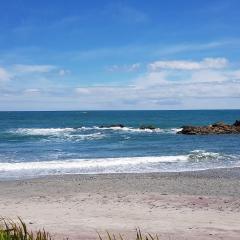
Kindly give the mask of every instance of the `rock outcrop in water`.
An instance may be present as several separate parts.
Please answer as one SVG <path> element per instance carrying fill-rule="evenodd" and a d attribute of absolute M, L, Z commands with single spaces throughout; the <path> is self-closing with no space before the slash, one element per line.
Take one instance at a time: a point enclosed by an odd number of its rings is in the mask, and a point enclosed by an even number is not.
<path fill-rule="evenodd" d="M 112 124 L 110 125 L 102 125 L 98 127 L 101 128 L 111 128 L 109 129 L 114 128 L 123 128 L 127 127 L 122 124 Z M 137 129 L 144 130 L 153 130 L 158 129 L 153 125 L 142 125 Z"/>
<path fill-rule="evenodd" d="M 211 125 L 205 126 L 183 126 L 181 131 L 178 132 L 178 134 L 195 135 L 199 135 L 218 134 L 240 134 L 240 120 L 236 120 L 234 124 L 230 125 L 223 122 L 218 122 Z"/>
<path fill-rule="evenodd" d="M 99 126 L 99 128 L 122 128 L 126 127 L 122 124 L 111 124 L 113 125 L 108 125 L 104 126 L 104 125 Z"/>
<path fill-rule="evenodd" d="M 151 125 L 141 125 L 139 128 L 139 129 L 144 130 L 154 130 L 157 128 L 155 126 Z"/>

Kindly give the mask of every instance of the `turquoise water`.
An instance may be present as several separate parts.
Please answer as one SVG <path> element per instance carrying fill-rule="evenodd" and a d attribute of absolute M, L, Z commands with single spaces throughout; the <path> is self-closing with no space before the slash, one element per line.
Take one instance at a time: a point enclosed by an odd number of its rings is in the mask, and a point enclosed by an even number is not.
<path fill-rule="evenodd" d="M 231 123 L 240 118 L 240 110 L 202 110 L 200 111 L 76 111 L 54 112 L 0 112 L 0 178 L 15 178 L 34 177 L 44 175 L 66 174 L 73 173 L 108 173 L 133 172 L 191 171 L 202 169 L 209 169 L 223 167 L 235 167 L 240 166 L 240 135 L 220 135 L 198 136 L 190 136 L 175 134 L 184 125 L 203 125 L 221 121 Z M 138 129 L 141 124 L 153 124 L 158 128 L 154 131 Z M 100 125 L 109 125 L 123 123 L 126 127 L 122 129 L 116 128 L 99 128 Z"/>

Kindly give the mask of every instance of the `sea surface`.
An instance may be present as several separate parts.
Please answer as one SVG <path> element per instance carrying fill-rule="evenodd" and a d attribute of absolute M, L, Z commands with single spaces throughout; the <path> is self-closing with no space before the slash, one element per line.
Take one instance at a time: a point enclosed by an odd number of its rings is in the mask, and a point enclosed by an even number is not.
<path fill-rule="evenodd" d="M 15 179 L 36 177 L 46 175 L 68 174 L 113 173 L 173 172 L 198 170 L 240 166 L 240 135 L 217 135 L 197 136 L 181 135 L 177 134 L 183 125 L 205 125 L 220 121 L 232 124 L 235 120 L 240 119 L 240 110 L 199 110 L 197 111 L 70 111 L 48 112 L 0 112 L 0 179 Z M 140 130 L 139 125 L 150 124 L 156 126 L 157 130 Z M 122 124 L 126 127 L 99 128 L 102 125 L 106 126 L 112 124 Z"/>

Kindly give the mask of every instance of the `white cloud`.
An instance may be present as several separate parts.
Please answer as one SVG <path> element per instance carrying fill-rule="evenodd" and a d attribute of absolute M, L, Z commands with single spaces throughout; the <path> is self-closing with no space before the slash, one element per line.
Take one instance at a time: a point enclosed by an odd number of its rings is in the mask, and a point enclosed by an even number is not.
<path fill-rule="evenodd" d="M 203 108 L 216 105 L 216 107 L 226 106 L 226 102 L 234 103 L 234 107 L 238 106 L 240 107 L 237 100 L 230 100 L 232 99 L 240 99 L 240 82 L 238 78 L 240 71 L 236 70 L 222 69 L 199 69 L 190 71 L 186 76 L 184 71 L 178 71 L 176 79 L 172 79 L 172 72 L 175 70 L 167 70 L 159 72 L 149 72 L 133 81 L 131 85 L 112 87 L 107 86 L 103 87 L 85 87 L 76 89 L 75 92 L 78 93 L 77 97 L 78 101 L 84 101 L 85 104 L 89 106 L 95 106 L 101 103 L 105 106 L 123 108 L 129 107 L 144 108 L 151 108 L 155 109 L 164 107 L 168 108 L 183 108 L 183 105 L 194 107 L 194 102 L 198 102 L 196 106 Z M 205 106 L 206 102 L 205 99 L 208 99 L 209 105 Z M 205 103 L 201 106 L 201 101 Z M 225 99 L 225 102 L 221 100 L 219 99 Z M 233 105 L 229 105 L 230 109 Z M 192 103 L 189 105 L 189 100 Z"/>
<path fill-rule="evenodd" d="M 26 89 L 24 90 L 24 94 L 31 95 L 35 95 L 40 93 L 40 90 L 35 88 L 30 88 L 32 89 Z"/>
<path fill-rule="evenodd" d="M 10 75 L 4 68 L 0 67 L 0 82 L 4 82 L 10 80 L 11 76 L 10 78 Z"/>
<path fill-rule="evenodd" d="M 235 70 L 237 71 L 232 71 L 230 75 L 233 81 L 234 80 L 240 80 L 240 70 Z"/>
<path fill-rule="evenodd" d="M 159 85 L 163 85 L 168 83 L 167 78 L 167 73 L 165 72 L 150 72 L 139 78 L 135 81 L 135 86 L 138 88 L 144 88 Z"/>
<path fill-rule="evenodd" d="M 70 70 L 60 69 L 58 73 L 60 77 L 61 76 L 64 76 L 70 73 L 70 71 L 68 71 Z"/>
<path fill-rule="evenodd" d="M 46 77 L 47 81 L 36 81 L 23 74 L 18 73 L 21 78 L 17 89 L 15 82 L 11 81 L 8 90 L 8 86 L 0 91 L 0 109 L 1 107 L 1 101 L 6 103 L 10 99 L 19 99 L 14 102 L 19 105 L 22 100 L 36 106 L 32 103 L 41 104 L 42 109 L 52 107 L 52 109 L 60 108 L 71 109 L 85 108 L 92 109 L 173 109 L 196 108 L 240 108 L 240 70 L 232 67 L 236 65 L 230 65 L 230 67 L 226 67 L 228 62 L 226 58 L 206 58 L 201 61 L 177 61 L 178 64 L 173 64 L 173 60 L 168 62 L 172 63 L 160 71 L 150 69 L 143 74 L 128 82 L 128 84 L 125 82 L 117 86 L 109 85 L 84 87 L 80 85 L 76 85 L 60 84 L 56 81 Z M 67 70 L 56 68 L 56 76 L 65 75 Z M 36 79 L 40 79 L 37 73 L 30 76 L 37 75 Z M 136 65 L 123 65 L 126 66 L 137 66 Z M 2 105 L 2 109 L 6 105 Z M 59 80 L 59 77 L 55 79 Z M 177 70 L 182 69 L 182 71 Z"/>
<path fill-rule="evenodd" d="M 75 91 L 76 93 L 81 94 L 87 94 L 91 93 L 90 88 L 86 88 L 82 87 L 83 88 L 76 88 Z"/>
<path fill-rule="evenodd" d="M 200 65 L 202 69 L 218 69 L 225 68 L 228 64 L 228 60 L 225 58 L 204 58 L 206 59 L 202 59 L 204 60 L 200 62 Z"/>
<path fill-rule="evenodd" d="M 65 88 L 53 87 L 44 92 L 44 97 L 33 89 L 27 89 L 21 96 L 21 93 L 12 91 L 0 91 L 0 109 L 5 109 L 10 106 L 14 109 L 22 109 L 27 100 L 30 103 L 25 108 L 35 110 L 38 109 L 47 110 L 59 109 L 57 110 L 70 109 L 180 109 L 213 108 L 240 108 L 240 82 L 226 81 L 220 82 L 216 81 L 202 82 L 191 82 L 191 77 L 184 82 L 180 82 L 167 80 L 167 74 L 165 80 L 161 78 L 157 82 L 157 75 L 154 75 L 154 81 L 151 81 L 151 76 L 146 75 L 152 84 L 143 86 L 140 81 L 135 81 L 135 85 L 117 86 L 114 87 L 110 86 L 80 87 L 75 89 Z"/>
<path fill-rule="evenodd" d="M 107 67 L 107 70 L 111 72 L 133 72 L 139 70 L 139 69 L 141 65 L 140 63 L 133 63 L 135 64 L 127 65 L 114 65 Z"/>
<path fill-rule="evenodd" d="M 79 103 L 79 106 L 83 106 L 90 109 L 94 108 L 99 109 L 127 109 L 125 108 L 134 109 L 173 109 L 171 108 L 180 109 L 191 104 L 191 108 L 196 108 L 195 102 L 198 102 L 197 107 L 206 108 L 212 107 L 217 108 L 221 108 L 221 106 L 226 106 L 226 102 L 234 102 L 234 104 L 227 106 L 230 108 L 238 106 L 239 108 L 240 88 L 240 84 L 231 82 L 210 82 L 206 83 L 202 82 L 194 83 L 181 83 L 169 82 L 166 84 L 158 84 L 150 86 L 146 86 L 145 88 L 137 86 L 101 87 L 87 87 L 81 88 L 80 93 L 78 90 L 75 99 L 76 104 Z M 206 106 L 206 99 L 208 99 L 208 103 Z M 220 99 L 225 99 L 224 101 Z"/>
<path fill-rule="evenodd" d="M 240 70 L 222 70 L 204 69 L 206 70 L 202 70 L 192 71 L 188 80 L 188 81 L 193 83 L 196 82 L 226 82 L 224 83 L 231 82 L 235 82 L 240 80 Z"/>
<path fill-rule="evenodd" d="M 189 80 L 189 81 L 193 83 L 196 82 L 222 82 L 230 80 L 229 72 L 218 71 L 212 70 L 198 70 L 200 71 L 196 71 L 192 72 L 191 76 Z"/>
<path fill-rule="evenodd" d="M 15 71 L 16 71 L 20 73 L 45 73 L 50 72 L 56 69 L 58 67 L 51 65 L 28 65 L 18 64 L 14 66 Z"/>
<path fill-rule="evenodd" d="M 149 68 L 151 71 L 155 71 L 164 69 L 179 70 L 191 70 L 210 69 L 220 69 L 226 67 L 228 63 L 228 60 L 225 58 L 205 58 L 201 61 L 187 61 L 183 60 L 163 61 L 157 61 L 149 64 Z"/>

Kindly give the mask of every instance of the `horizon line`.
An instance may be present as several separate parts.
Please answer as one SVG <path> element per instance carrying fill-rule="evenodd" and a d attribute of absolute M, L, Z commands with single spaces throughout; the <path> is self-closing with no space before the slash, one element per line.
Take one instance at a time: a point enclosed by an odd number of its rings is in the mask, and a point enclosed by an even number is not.
<path fill-rule="evenodd" d="M 93 110 L 95 109 L 86 110 L 88 109 L 78 110 L 0 110 L 0 114 L 2 112 L 89 112 L 100 111 L 98 112 L 105 111 L 143 111 L 236 111 L 240 110 L 240 108 L 232 108 L 227 109 L 223 108 L 219 108 L 213 109 L 215 108 L 209 109 L 204 109 L 198 108 L 200 109 L 120 109 L 116 110 L 112 109 L 99 109 Z"/>

